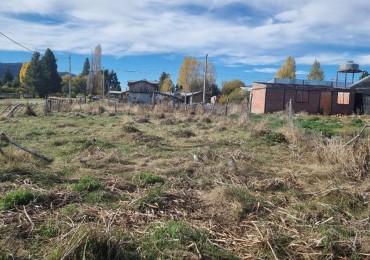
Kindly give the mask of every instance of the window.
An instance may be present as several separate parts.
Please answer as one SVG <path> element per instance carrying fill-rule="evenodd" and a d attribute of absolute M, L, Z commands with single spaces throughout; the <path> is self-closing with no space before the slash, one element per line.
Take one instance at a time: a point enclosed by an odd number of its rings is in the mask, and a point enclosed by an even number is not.
<path fill-rule="evenodd" d="M 309 92 L 304 90 L 297 90 L 296 92 L 296 96 L 295 101 L 298 103 L 308 103 L 309 101 Z"/>
<path fill-rule="evenodd" d="M 350 93 L 346 92 L 338 92 L 337 103 L 338 104 L 348 105 L 350 100 Z"/>

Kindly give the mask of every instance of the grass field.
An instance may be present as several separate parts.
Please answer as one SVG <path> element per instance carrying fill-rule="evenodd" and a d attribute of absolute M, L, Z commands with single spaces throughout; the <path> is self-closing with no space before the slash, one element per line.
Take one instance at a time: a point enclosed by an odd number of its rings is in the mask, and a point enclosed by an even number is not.
<path fill-rule="evenodd" d="M 365 259 L 370 257 L 369 179 L 370 145 L 367 131 L 355 142 L 344 146 L 362 127 L 370 122 L 370 117 L 364 116 L 337 117 L 298 115 L 290 122 L 284 113 L 268 115 L 253 115 L 249 118 L 237 113 L 216 116 L 152 111 L 145 107 L 118 112 L 86 105 L 87 106 L 66 112 L 0 118 L 0 130 L 15 142 L 54 160 L 51 164 L 22 151 L 5 141 L 0 141 L 0 259 L 245 259 Z"/>

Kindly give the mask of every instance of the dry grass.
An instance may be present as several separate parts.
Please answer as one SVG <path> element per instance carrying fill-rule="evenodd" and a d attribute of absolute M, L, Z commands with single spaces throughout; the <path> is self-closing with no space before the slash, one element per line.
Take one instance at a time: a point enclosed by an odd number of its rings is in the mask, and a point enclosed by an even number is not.
<path fill-rule="evenodd" d="M 63 259 L 166 259 L 172 257 L 179 259 L 322 259 L 364 259 L 369 256 L 369 204 L 370 188 L 368 170 L 369 140 L 365 135 L 351 146 L 344 147 L 343 143 L 352 137 L 347 133 L 357 133 L 356 128 L 341 129 L 344 136 L 323 137 L 319 134 L 308 134 L 297 124 L 288 123 L 284 114 L 243 117 L 244 106 L 228 107 L 229 115 L 210 115 L 197 107 L 192 115 L 192 110 L 183 106 L 175 108 L 165 103 L 149 106 L 89 103 L 69 105 L 44 116 L 39 112 L 36 118 L 22 115 L 2 120 L 0 130 L 19 143 L 56 160 L 48 164 L 10 145 L 0 142 L 0 194 L 2 198 L 11 196 L 13 190 L 29 190 L 42 196 L 23 205 L 19 204 L 0 212 L 0 231 L 3 235 L 0 241 L 0 258 L 25 258 L 30 255 L 34 258 Z M 96 189 L 75 188 L 90 182 L 95 184 Z M 345 116 L 342 122 L 352 122 Z"/>

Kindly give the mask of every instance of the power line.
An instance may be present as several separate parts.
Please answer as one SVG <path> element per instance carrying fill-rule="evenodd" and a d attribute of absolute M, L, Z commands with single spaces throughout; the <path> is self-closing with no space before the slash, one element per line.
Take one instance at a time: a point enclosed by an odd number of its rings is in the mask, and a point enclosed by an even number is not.
<path fill-rule="evenodd" d="M 0 34 L 2 35 L 14 43 L 31 52 L 33 53 L 36 52 L 28 48 L 23 45 L 12 39 L 3 33 L 1 31 Z"/>

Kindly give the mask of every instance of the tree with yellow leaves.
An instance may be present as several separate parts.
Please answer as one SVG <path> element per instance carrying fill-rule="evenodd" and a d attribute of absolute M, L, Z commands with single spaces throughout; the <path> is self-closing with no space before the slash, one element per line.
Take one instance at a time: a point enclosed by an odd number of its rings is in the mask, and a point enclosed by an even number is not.
<path fill-rule="evenodd" d="M 174 85 L 170 77 L 171 76 L 167 76 L 163 81 L 161 91 L 164 92 L 172 92 L 174 88 Z"/>
<path fill-rule="evenodd" d="M 285 64 L 281 65 L 280 69 L 277 72 L 275 76 L 277 78 L 282 78 L 295 79 L 296 77 L 296 65 L 295 60 L 293 57 L 289 56 L 286 61 Z"/>
<path fill-rule="evenodd" d="M 177 81 L 177 85 L 182 87 L 182 91 L 185 92 L 193 92 L 192 85 L 195 82 L 200 78 L 199 69 L 200 62 L 194 57 L 185 57 L 183 61 L 182 65 L 180 69 Z"/>

